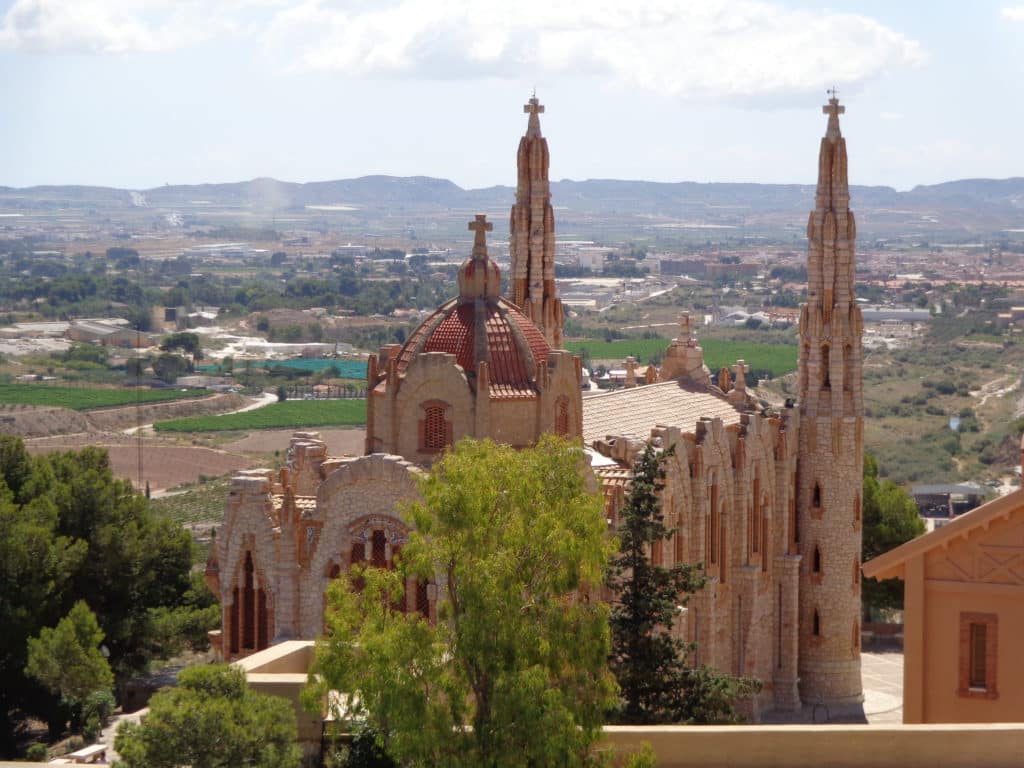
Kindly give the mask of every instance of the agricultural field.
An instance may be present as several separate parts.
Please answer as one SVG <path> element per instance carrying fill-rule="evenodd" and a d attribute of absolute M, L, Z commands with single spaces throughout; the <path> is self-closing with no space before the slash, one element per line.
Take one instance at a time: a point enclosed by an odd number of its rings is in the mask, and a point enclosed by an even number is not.
<path fill-rule="evenodd" d="M 754 373 L 762 375 L 766 373 L 775 378 L 795 370 L 797 362 L 797 348 L 795 344 L 777 344 L 709 338 L 701 338 L 700 344 L 704 351 L 705 362 L 712 371 L 731 365 L 742 358 Z M 565 347 L 578 354 L 587 354 L 591 360 L 609 360 L 622 361 L 628 356 L 634 356 L 642 365 L 653 359 L 660 359 L 671 342 L 669 339 L 650 338 L 606 340 L 590 340 L 567 342 Z"/>
<path fill-rule="evenodd" d="M 357 399 L 312 401 L 292 400 L 275 403 L 255 410 L 225 415 L 183 418 L 154 423 L 154 429 L 159 432 L 203 432 L 242 431 L 281 428 L 297 428 L 331 426 L 358 426 L 366 423 L 366 400 Z"/>
<path fill-rule="evenodd" d="M 84 410 L 105 407 L 132 405 L 140 402 L 147 403 L 209 396 L 209 392 L 202 390 L 181 391 L 176 389 L 129 389 L 52 386 L 44 384 L 22 384 L 8 383 L 0 385 L 0 404 L 30 405 L 66 408 L 76 410 Z"/>
<path fill-rule="evenodd" d="M 195 565 L 202 565 L 207 559 L 212 542 L 212 529 L 221 524 L 223 520 L 231 480 L 230 475 L 212 479 L 201 478 L 199 483 L 189 485 L 174 493 L 150 501 L 150 507 L 155 515 L 168 518 L 189 530 L 193 538 L 193 561 Z"/>

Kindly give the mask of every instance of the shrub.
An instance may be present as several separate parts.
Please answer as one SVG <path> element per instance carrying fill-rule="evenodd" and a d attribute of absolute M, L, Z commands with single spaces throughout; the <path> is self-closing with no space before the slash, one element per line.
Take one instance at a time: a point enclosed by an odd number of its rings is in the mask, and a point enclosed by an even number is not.
<path fill-rule="evenodd" d="M 25 753 L 26 760 L 30 762 L 46 762 L 48 758 L 48 750 L 47 745 L 40 743 L 32 743 L 27 749 Z"/>

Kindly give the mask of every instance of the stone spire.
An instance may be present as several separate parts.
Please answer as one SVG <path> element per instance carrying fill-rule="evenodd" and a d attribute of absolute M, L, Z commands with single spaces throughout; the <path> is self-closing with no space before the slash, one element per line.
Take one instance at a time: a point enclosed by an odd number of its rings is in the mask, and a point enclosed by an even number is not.
<path fill-rule="evenodd" d="M 509 287 L 510 299 L 541 330 L 550 346 L 556 350 L 562 347 L 563 312 L 555 281 L 554 241 L 554 223 L 548 176 L 549 156 L 547 142 L 541 133 L 539 115 L 545 110 L 534 95 L 523 108 L 529 116 L 526 134 L 521 139 L 517 155 L 518 175 L 516 201 L 511 211 L 510 230 L 511 277 Z"/>
<path fill-rule="evenodd" d="M 845 112 L 832 90 L 823 111 L 829 116 L 825 136 L 821 139 L 815 207 L 808 220 L 808 301 L 801 309 L 799 336 L 798 391 L 800 418 L 797 477 L 798 535 L 792 535 L 802 559 L 799 580 L 799 663 L 800 697 L 806 702 L 823 701 L 832 705 L 855 704 L 862 700 L 860 669 L 860 589 L 858 577 L 861 547 L 861 497 L 863 453 L 862 317 L 855 300 L 855 218 L 849 207 L 846 143 L 840 131 L 839 116 Z"/>

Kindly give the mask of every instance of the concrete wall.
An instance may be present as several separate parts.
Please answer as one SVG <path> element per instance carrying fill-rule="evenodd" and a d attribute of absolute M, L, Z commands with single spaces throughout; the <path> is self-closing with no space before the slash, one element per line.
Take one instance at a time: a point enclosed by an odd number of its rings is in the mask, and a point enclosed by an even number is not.
<path fill-rule="evenodd" d="M 605 729 L 606 738 L 600 749 L 615 751 L 620 757 L 639 750 L 643 742 L 649 743 L 656 753 L 658 768 L 684 768 L 692 766 L 726 766 L 730 768 L 789 767 L 868 768 L 897 765 L 901 768 L 963 768 L 991 768 L 1021 765 L 1024 740 L 1024 724 L 880 726 L 846 725 L 790 726 L 611 726 Z"/>
<path fill-rule="evenodd" d="M 234 666 L 244 669 L 249 687 L 258 693 L 277 696 L 289 700 L 292 704 L 296 715 L 298 730 L 298 740 L 306 754 L 319 749 L 321 737 L 321 718 L 306 711 L 301 703 L 301 693 L 307 681 L 307 671 L 314 658 L 315 646 L 314 641 L 285 641 L 235 662 Z"/>

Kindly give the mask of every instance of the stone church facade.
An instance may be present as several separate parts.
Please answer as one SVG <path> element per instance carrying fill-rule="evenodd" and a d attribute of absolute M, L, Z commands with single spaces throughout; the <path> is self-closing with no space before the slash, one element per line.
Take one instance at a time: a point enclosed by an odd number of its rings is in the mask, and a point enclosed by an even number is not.
<path fill-rule="evenodd" d="M 467 435 L 525 447 L 549 431 L 583 443 L 603 493 L 610 527 L 617 525 L 629 486 L 632 462 L 647 442 L 676 449 L 668 460 L 662 510 L 674 535 L 649 553 L 657 563 L 702 562 L 708 585 L 692 597 L 674 631 L 697 644 L 696 661 L 764 681 L 752 713 L 799 710 L 803 703 L 852 704 L 861 701 L 859 609 L 860 500 L 863 410 L 861 384 L 861 319 L 854 298 L 854 220 L 849 208 L 845 146 L 837 118 L 843 109 L 833 97 L 824 109 L 829 119 L 820 150 L 816 202 L 808 226 L 808 302 L 800 314 L 799 399 L 776 411 L 762 408 L 746 389 L 743 361 L 712 379 L 686 313 L 659 369 L 648 368 L 643 386 L 637 386 L 633 363 L 623 390 L 582 395 L 580 360 L 562 347 L 562 309 L 554 279 L 554 226 L 547 175 L 549 151 L 538 122 L 542 108 L 534 97 L 525 107 L 530 119 L 518 153 L 519 184 L 511 216 L 509 297 L 500 296 L 500 272 L 487 253 L 485 216 L 475 217 L 473 254 L 459 269 L 459 296 L 441 306 L 401 345 L 387 345 L 369 360 L 366 448 L 361 457 L 331 457 L 316 432 L 294 434 L 283 469 L 242 471 L 232 480 L 225 520 L 207 565 L 207 580 L 223 606 L 220 648 L 226 658 L 241 657 L 282 639 L 315 638 L 323 628 L 324 593 L 331 579 L 358 562 L 391 568 L 410 532 L 401 515 L 402 503 L 417 497 L 417 478 L 454 442 Z M 437 584 L 407 583 L 404 609 L 436 619 Z"/>

